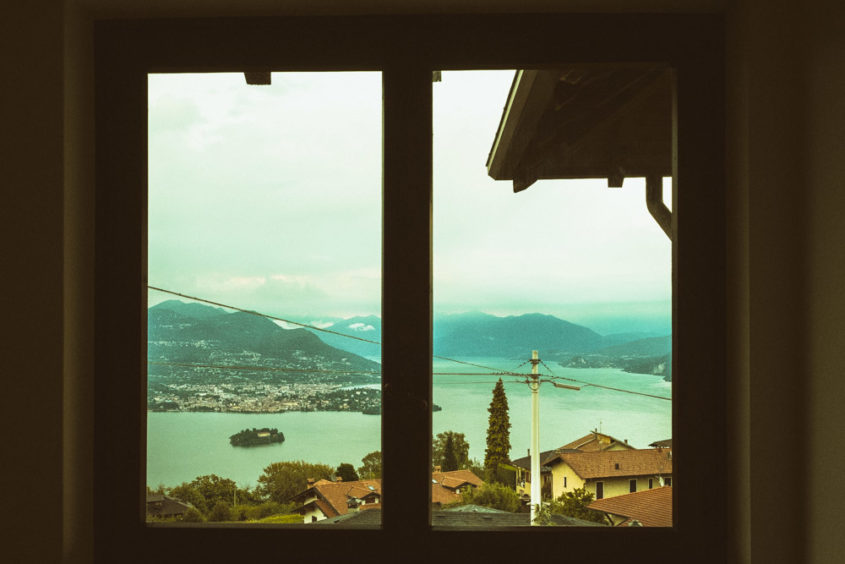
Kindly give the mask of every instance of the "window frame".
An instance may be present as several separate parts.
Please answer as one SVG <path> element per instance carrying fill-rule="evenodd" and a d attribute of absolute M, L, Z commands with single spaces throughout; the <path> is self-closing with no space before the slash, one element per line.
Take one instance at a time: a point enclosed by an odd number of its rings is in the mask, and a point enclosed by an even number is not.
<path fill-rule="evenodd" d="M 163 561 L 224 560 L 247 554 L 308 557 L 316 547 L 372 545 L 450 562 L 485 556 L 529 558 L 558 553 L 564 545 L 570 558 L 654 558 L 652 547 L 658 542 L 667 561 L 721 561 L 725 553 L 725 493 L 682 486 L 674 489 L 674 528 L 623 531 L 601 528 L 547 528 L 479 530 L 441 530 L 430 527 L 431 345 L 431 232 L 432 168 L 431 72 L 437 70 L 552 67 L 565 62 L 666 61 L 675 69 L 677 80 L 675 172 L 673 186 L 673 408 L 674 470 L 686 484 L 726 483 L 711 478 L 712 456 L 725 460 L 725 364 L 725 229 L 723 21 L 714 15 L 510 14 L 504 15 L 380 16 L 100 21 L 95 30 L 96 192 L 95 358 L 95 554 L 98 562 L 122 561 L 130 557 Z M 146 527 L 144 520 L 146 377 L 146 75 L 151 72 L 241 72 L 273 70 L 380 70 L 383 74 L 383 417 L 384 490 L 383 527 L 378 530 L 326 529 L 307 525 L 261 526 Z M 390 503 L 390 495 L 402 496 L 402 503 Z"/>

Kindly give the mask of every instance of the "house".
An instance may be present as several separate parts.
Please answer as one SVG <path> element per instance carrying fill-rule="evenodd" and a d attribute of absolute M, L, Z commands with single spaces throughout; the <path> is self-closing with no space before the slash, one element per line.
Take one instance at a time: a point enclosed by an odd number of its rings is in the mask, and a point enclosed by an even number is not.
<path fill-rule="evenodd" d="M 351 481 L 345 482 L 340 479 L 333 481 L 322 479 L 310 483 L 307 489 L 293 497 L 292 501 L 298 504 L 297 510 L 303 517 L 303 523 L 310 523 L 360 510 L 367 510 L 381 505 L 381 479 Z"/>
<path fill-rule="evenodd" d="M 672 438 L 656 441 L 648 445 L 654 448 L 665 448 L 672 449 Z"/>
<path fill-rule="evenodd" d="M 146 513 L 148 517 L 163 519 L 180 518 L 184 516 L 187 511 L 194 506 L 190 504 L 163 494 L 150 494 L 148 493 L 146 497 Z"/>
<path fill-rule="evenodd" d="M 606 518 L 611 525 L 618 526 L 673 527 L 672 512 L 672 486 L 656 488 L 593 501 L 588 508 L 604 513 Z"/>
<path fill-rule="evenodd" d="M 315 482 L 310 482 L 307 489 L 293 497 L 292 501 L 298 504 L 297 510 L 303 517 L 303 523 L 312 523 L 352 513 L 381 507 L 381 479 L 344 482 L 340 479 L 333 481 L 322 479 Z M 460 501 L 462 492 L 467 489 L 481 486 L 484 482 L 469 470 L 458 470 L 445 472 L 432 472 L 431 504 L 437 508 Z"/>
<path fill-rule="evenodd" d="M 432 473 L 432 502 L 435 507 L 439 507 L 460 501 L 462 493 L 468 489 L 479 487 L 485 483 L 470 470 L 459 470 L 444 472 L 438 472 L 436 471 Z"/>
<path fill-rule="evenodd" d="M 586 452 L 568 451 L 556 453 L 542 463 L 551 468 L 552 497 L 557 498 L 564 493 L 583 487 L 599 499 L 655 488 L 664 485 L 671 485 L 672 471 L 672 462 L 671 451 L 666 449 L 632 449 L 628 450 Z"/>
<path fill-rule="evenodd" d="M 588 452 L 630 450 L 634 448 L 625 440 L 621 440 L 594 430 L 586 435 L 570 442 L 556 449 L 540 452 L 542 482 L 541 487 L 541 496 L 545 498 L 552 496 L 552 482 L 551 467 L 546 464 L 546 460 L 551 460 L 558 454 L 565 452 Z M 515 486 L 516 492 L 530 499 L 530 477 L 531 457 L 528 456 L 513 460 L 510 465 L 516 473 Z"/>

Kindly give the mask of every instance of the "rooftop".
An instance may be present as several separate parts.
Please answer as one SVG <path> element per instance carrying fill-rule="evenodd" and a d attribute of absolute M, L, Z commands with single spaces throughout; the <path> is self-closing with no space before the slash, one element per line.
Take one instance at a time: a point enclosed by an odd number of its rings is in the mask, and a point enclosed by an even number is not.
<path fill-rule="evenodd" d="M 672 486 L 667 486 L 593 501 L 588 508 L 628 518 L 619 525 L 623 526 L 628 525 L 634 520 L 638 521 L 642 526 L 651 527 L 669 527 L 673 526 L 672 517 Z"/>
<path fill-rule="evenodd" d="M 633 449 L 629 450 L 586 452 L 569 451 L 555 454 L 543 463 L 551 466 L 563 461 L 570 466 L 574 472 L 583 479 L 608 478 L 616 477 L 668 475 L 672 473 L 672 464 L 671 451 L 664 449 Z"/>

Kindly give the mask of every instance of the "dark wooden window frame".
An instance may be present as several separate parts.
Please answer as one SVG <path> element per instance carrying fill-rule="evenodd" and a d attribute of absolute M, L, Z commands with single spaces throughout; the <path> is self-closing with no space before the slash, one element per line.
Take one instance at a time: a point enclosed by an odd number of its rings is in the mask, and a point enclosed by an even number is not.
<path fill-rule="evenodd" d="M 703 15 L 510 14 L 477 16 L 321 17 L 101 21 L 95 32 L 97 168 L 96 203 L 95 542 L 97 562 L 162 561 L 232 561 L 238 558 L 302 558 L 355 560 L 363 547 L 402 559 L 410 555 L 438 561 L 555 557 L 573 561 L 613 558 L 698 562 L 722 562 L 725 554 L 725 493 L 705 485 L 728 480 L 713 480 L 711 469 L 725 456 L 724 124 L 723 23 L 720 17 Z M 549 68 L 565 62 L 622 62 L 627 61 L 667 61 L 677 72 L 673 266 L 673 409 L 674 473 L 685 478 L 674 490 L 675 527 L 663 529 L 555 528 L 476 530 L 438 530 L 430 528 L 431 336 L 431 74 L 433 70 L 500 68 Z M 384 84 L 383 242 L 383 380 L 384 526 L 379 530 L 329 530 L 305 525 L 284 527 L 149 527 L 144 524 L 146 305 L 146 178 L 147 170 L 146 77 L 149 72 L 258 72 L 269 70 L 381 70 Z"/>

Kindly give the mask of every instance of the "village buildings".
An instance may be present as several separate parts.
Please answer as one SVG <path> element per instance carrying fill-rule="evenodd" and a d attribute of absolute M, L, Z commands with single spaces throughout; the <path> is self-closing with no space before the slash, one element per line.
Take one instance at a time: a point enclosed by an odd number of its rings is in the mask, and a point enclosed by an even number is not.
<path fill-rule="evenodd" d="M 542 488 L 543 497 L 556 499 L 567 492 L 582 488 L 593 494 L 595 500 L 651 489 L 672 483 L 672 467 L 671 448 L 636 449 L 625 440 L 621 440 L 594 430 L 588 434 L 558 448 L 540 453 Z M 530 455 L 513 461 L 510 465 L 515 472 L 515 490 L 523 496 L 530 496 Z M 671 445 L 671 439 L 659 443 Z"/>
<path fill-rule="evenodd" d="M 556 499 L 565 493 L 582 488 L 593 494 L 595 499 L 599 499 L 627 494 L 671 484 L 672 472 L 671 449 L 631 449 L 630 450 L 587 452 L 559 452 L 545 460 L 543 464 L 551 469 L 552 497 Z"/>
<path fill-rule="evenodd" d="M 312 523 L 356 512 L 381 508 L 381 479 L 376 479 L 345 482 L 338 478 L 337 481 L 321 480 L 309 483 L 308 488 L 291 499 L 298 505 L 297 510 L 303 517 L 303 523 Z M 467 489 L 481 486 L 484 482 L 469 470 L 458 470 L 446 472 L 436 471 L 432 473 L 432 506 L 437 508 L 460 501 L 462 492 Z"/>

